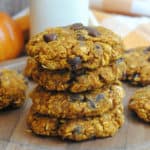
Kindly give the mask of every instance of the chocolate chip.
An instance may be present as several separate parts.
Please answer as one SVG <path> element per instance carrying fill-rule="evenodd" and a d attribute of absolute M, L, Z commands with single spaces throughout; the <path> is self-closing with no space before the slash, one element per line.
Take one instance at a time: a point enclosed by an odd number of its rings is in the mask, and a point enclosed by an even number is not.
<path fill-rule="evenodd" d="M 96 106 L 93 100 L 88 99 L 88 106 L 91 108 L 95 109 L 96 107 Z"/>
<path fill-rule="evenodd" d="M 98 50 L 103 48 L 98 44 L 95 44 L 95 49 L 99 49 Z"/>
<path fill-rule="evenodd" d="M 76 126 L 78 127 L 74 128 L 75 129 L 71 132 L 74 134 L 81 134 L 83 129 L 82 128 L 81 126 Z"/>
<path fill-rule="evenodd" d="M 80 57 L 76 56 L 78 57 L 75 57 L 71 59 L 69 59 L 69 63 L 72 65 L 81 64 L 82 61 Z"/>
<path fill-rule="evenodd" d="M 101 45 L 97 44 L 95 44 L 94 47 L 94 49 L 98 52 L 102 51 L 102 49 Z"/>
<path fill-rule="evenodd" d="M 120 58 L 116 60 L 116 64 L 118 64 L 124 61 L 124 58 Z"/>
<path fill-rule="evenodd" d="M 85 41 L 86 40 L 84 36 L 80 34 L 77 34 L 77 40 L 81 41 Z"/>
<path fill-rule="evenodd" d="M 86 27 L 84 28 L 88 31 L 88 35 L 93 37 L 97 37 L 101 34 L 94 28 L 90 27 Z"/>
<path fill-rule="evenodd" d="M 45 34 L 43 37 L 44 41 L 48 43 L 49 42 L 53 41 L 57 39 L 57 35 L 53 33 L 51 34 Z"/>
<path fill-rule="evenodd" d="M 68 62 L 71 66 L 72 70 L 76 70 L 79 69 L 80 64 L 81 66 L 82 61 L 81 57 L 77 56 L 78 57 L 75 57 L 71 59 L 68 60 Z"/>
<path fill-rule="evenodd" d="M 83 101 L 84 100 L 84 96 L 79 94 L 70 94 L 70 101 L 74 102 L 75 101 L 80 100 L 78 101 Z"/>
<path fill-rule="evenodd" d="M 150 47 L 148 47 L 144 49 L 143 52 L 146 54 L 150 52 Z"/>
<path fill-rule="evenodd" d="M 104 94 L 98 94 L 95 99 L 96 99 L 96 102 L 98 102 L 106 97 L 105 96 Z"/>
<path fill-rule="evenodd" d="M 70 28 L 73 30 L 79 30 L 84 28 L 83 24 L 81 23 L 74 23 L 76 24 L 72 24 Z"/>
<path fill-rule="evenodd" d="M 150 57 L 146 60 L 149 62 L 150 62 Z"/>

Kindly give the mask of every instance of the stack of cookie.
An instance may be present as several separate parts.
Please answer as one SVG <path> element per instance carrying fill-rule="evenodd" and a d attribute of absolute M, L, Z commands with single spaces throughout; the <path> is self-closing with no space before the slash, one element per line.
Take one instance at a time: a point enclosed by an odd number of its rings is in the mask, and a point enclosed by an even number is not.
<path fill-rule="evenodd" d="M 119 80 L 124 75 L 126 67 L 124 61 L 121 56 L 124 51 L 121 40 L 118 36 L 108 29 L 101 27 L 86 27 L 81 24 L 75 24 L 62 28 L 61 27 L 49 29 L 32 37 L 27 46 L 27 52 L 30 57 L 28 60 L 25 72 L 26 76 L 32 78 L 38 85 L 31 94 L 31 96 L 33 103 L 28 116 L 28 124 L 32 131 L 38 135 L 55 136 L 59 136 L 64 139 L 68 139 L 78 141 L 94 138 L 111 136 L 114 135 L 124 122 L 122 101 L 124 94 L 124 92 Z"/>

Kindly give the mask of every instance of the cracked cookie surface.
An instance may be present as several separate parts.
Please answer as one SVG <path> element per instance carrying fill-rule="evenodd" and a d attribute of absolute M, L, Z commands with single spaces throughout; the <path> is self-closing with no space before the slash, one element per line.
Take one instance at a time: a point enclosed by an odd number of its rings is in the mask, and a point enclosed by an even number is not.
<path fill-rule="evenodd" d="M 107 29 L 103 27 L 86 27 L 81 24 L 75 24 L 65 27 L 63 27 L 51 28 L 32 37 L 28 44 L 27 45 L 27 52 L 29 56 L 33 57 L 45 68 L 49 70 L 58 70 L 62 69 L 77 70 L 82 68 L 95 69 L 101 66 L 107 65 L 114 60 L 118 59 L 122 54 L 124 50 L 122 43 L 122 40 L 114 33 L 108 29 Z"/>
<path fill-rule="evenodd" d="M 135 93 L 132 97 L 129 103 L 129 108 L 132 110 L 136 113 L 138 117 L 147 122 L 150 122 L 150 86 L 148 86 L 143 88 L 142 88 L 136 91 Z"/>
<path fill-rule="evenodd" d="M 15 108 L 19 107 L 24 103 L 25 99 L 26 95 L 25 97 L 26 84 L 24 79 L 23 76 L 14 71 L 10 70 L 6 70 L 6 69 L 4 70 L 0 70 L 0 109 L 7 108 L 5 107 L 11 106 Z"/>
<path fill-rule="evenodd" d="M 49 136 L 59 136 L 64 139 L 67 139 L 75 141 L 81 141 L 96 138 L 113 136 L 123 124 L 124 122 L 123 108 L 122 104 L 117 106 L 112 110 L 98 117 L 90 117 L 79 119 L 73 119 L 69 120 L 65 119 L 61 119 L 51 118 L 47 116 L 43 116 L 38 114 L 31 109 L 28 115 L 27 122 L 30 128 L 34 133 L 38 135 Z"/>
<path fill-rule="evenodd" d="M 46 91 L 40 87 L 35 88 L 35 89 L 31 94 L 30 98 L 31 96 L 33 103 L 33 109 L 40 114 L 47 115 L 59 118 L 81 118 L 87 116 L 97 116 L 102 114 L 110 110 L 111 109 L 117 107 L 115 106 L 121 103 L 124 96 L 124 91 L 121 85 L 111 85 L 103 88 L 88 92 L 75 94 L 66 92 L 50 92 Z"/>
<path fill-rule="evenodd" d="M 126 74 L 124 80 L 126 80 L 130 82 L 131 84 L 138 85 L 143 85 L 141 86 L 149 85 L 150 83 L 150 47 L 139 47 L 141 48 L 137 48 L 125 51 L 124 56 L 122 57 L 124 57 L 127 68 Z"/>
<path fill-rule="evenodd" d="M 93 90 L 102 87 L 107 84 L 112 84 L 116 82 L 118 80 L 122 78 L 126 71 L 126 66 L 123 59 L 121 58 L 118 59 L 113 63 L 108 66 L 104 66 L 94 70 L 81 69 L 76 71 L 62 70 L 52 71 L 42 68 L 42 66 L 34 59 L 29 57 L 27 63 L 25 70 L 25 76 L 30 77 L 41 86 L 51 91 L 54 90 L 59 91 L 63 91 L 67 90 L 75 93 L 82 92 L 90 90 Z"/>

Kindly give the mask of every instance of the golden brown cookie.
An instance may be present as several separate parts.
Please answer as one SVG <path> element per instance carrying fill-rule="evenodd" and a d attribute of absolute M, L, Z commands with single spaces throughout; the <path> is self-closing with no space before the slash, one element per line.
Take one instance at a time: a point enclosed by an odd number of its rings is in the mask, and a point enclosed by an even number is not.
<path fill-rule="evenodd" d="M 135 112 L 136 112 L 137 116 L 143 120 L 147 122 L 150 122 L 150 86 L 149 86 L 142 88 L 136 91 L 134 95 L 132 97 L 129 103 L 129 108 Z"/>
<path fill-rule="evenodd" d="M 0 70 L 0 109 L 7 108 L 5 107 L 11 106 L 15 108 L 20 107 L 24 102 L 26 97 L 25 94 L 26 87 L 25 80 L 24 80 L 23 76 L 14 71 L 10 70 Z"/>
<path fill-rule="evenodd" d="M 103 88 L 88 92 L 75 94 L 66 92 L 50 92 L 46 91 L 40 87 L 38 87 L 31 93 L 31 97 L 33 102 L 33 108 L 35 111 L 41 113 L 39 114 L 47 115 L 59 118 L 80 118 L 86 116 L 97 116 L 102 114 L 108 111 L 113 108 L 117 105 L 121 103 L 124 96 L 124 91 L 121 85 L 113 85 L 109 86 L 106 86 Z"/>
<path fill-rule="evenodd" d="M 137 48 L 125 51 L 124 56 L 127 68 L 126 76 L 124 76 L 124 80 L 126 80 L 130 82 L 131 84 L 138 85 L 149 85 L 150 83 L 150 47 L 139 47 L 141 48 Z"/>
<path fill-rule="evenodd" d="M 52 90 L 61 91 L 67 90 L 76 93 L 85 91 L 92 90 L 99 88 L 107 84 L 112 84 L 118 80 L 122 78 L 126 71 L 126 66 L 123 59 L 121 58 L 115 61 L 115 62 L 108 66 L 101 67 L 95 70 L 93 70 L 81 69 L 76 71 L 62 70 L 52 71 L 42 68 L 42 67 L 36 60 L 32 58 L 28 58 L 27 65 L 25 69 L 25 76 L 30 77 L 40 85 L 48 90 Z"/>
<path fill-rule="evenodd" d="M 37 114 L 31 109 L 29 114 L 28 115 L 27 122 L 29 126 L 34 133 L 38 135 L 49 136 L 59 136 L 64 139 L 67 139 L 75 141 L 81 141 L 96 138 L 113 136 L 118 130 L 122 125 L 124 122 L 123 107 L 122 105 L 118 105 L 118 106 L 110 111 L 98 117 L 91 117 L 79 119 L 70 119 L 72 120 L 62 119 L 50 118 L 50 117 Z"/>
<path fill-rule="evenodd" d="M 61 69 L 77 70 L 83 68 L 93 69 L 97 68 L 101 66 L 107 65 L 114 60 L 118 59 L 122 54 L 124 50 L 121 39 L 114 33 L 108 29 L 107 29 L 103 27 L 86 27 L 81 24 L 73 24 L 73 25 L 65 27 L 63 27 L 51 28 L 32 37 L 28 44 L 27 45 L 27 52 L 29 56 L 33 57 L 41 64 L 43 68 L 45 68 L 49 70 L 63 70 Z"/>

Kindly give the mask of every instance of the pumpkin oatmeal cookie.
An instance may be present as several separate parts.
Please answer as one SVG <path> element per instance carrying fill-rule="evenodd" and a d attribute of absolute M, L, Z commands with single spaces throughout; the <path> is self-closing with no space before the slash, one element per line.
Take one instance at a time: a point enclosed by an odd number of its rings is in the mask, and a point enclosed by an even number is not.
<path fill-rule="evenodd" d="M 143 88 L 142 88 L 136 91 L 132 98 L 131 99 L 129 103 L 129 108 L 134 111 L 137 115 L 138 117 L 147 122 L 150 122 L 150 86 L 148 86 Z"/>
<path fill-rule="evenodd" d="M 28 115 L 27 122 L 30 128 L 34 133 L 38 135 L 49 136 L 59 136 L 64 139 L 67 139 L 75 141 L 81 141 L 96 138 L 113 136 L 123 124 L 124 122 L 123 107 L 122 105 L 118 105 L 113 109 L 100 116 L 96 117 L 91 117 L 76 119 L 72 119 L 70 120 L 66 119 L 62 119 L 52 118 L 38 114 L 31 109 L 29 114 Z"/>
<path fill-rule="evenodd" d="M 102 114 L 108 111 L 113 108 L 117 105 L 121 103 L 124 96 L 124 91 L 121 85 L 109 85 L 111 86 L 106 86 L 103 88 L 88 92 L 75 94 L 66 92 L 49 92 L 38 86 L 31 94 L 31 96 L 33 103 L 33 109 L 37 112 L 41 114 L 59 118 L 79 118 L 87 116 L 97 116 Z"/>
<path fill-rule="evenodd" d="M 14 71 L 10 70 L 0 70 L 0 109 L 6 108 L 6 107 L 10 106 L 14 108 L 20 107 L 24 102 L 26 97 L 25 94 L 26 96 L 25 92 L 26 88 L 26 84 L 24 79 L 23 76 Z"/>
<path fill-rule="evenodd" d="M 138 85 L 143 85 L 141 86 L 149 85 L 150 83 L 150 47 L 139 47 L 141 48 L 137 48 L 125 51 L 124 56 L 122 57 L 124 57 L 127 68 L 126 75 L 124 76 L 124 80 L 126 80 L 130 82 L 131 84 Z"/>
<path fill-rule="evenodd" d="M 108 29 L 107 29 L 103 27 L 86 27 L 79 23 L 64 27 L 51 28 L 32 37 L 28 44 L 27 45 L 27 52 L 29 56 L 33 57 L 41 64 L 43 68 L 50 70 L 63 70 L 61 69 L 77 70 L 83 68 L 93 69 L 97 68 L 101 66 L 107 65 L 114 60 L 118 59 L 122 54 L 124 50 L 121 39 L 114 33 Z"/>
<path fill-rule="evenodd" d="M 59 91 L 63 91 L 67 90 L 72 92 L 75 93 L 82 92 L 99 88 L 107 84 L 112 84 L 118 80 L 122 78 L 126 71 L 126 66 L 123 59 L 121 58 L 118 59 L 113 63 L 108 66 L 101 67 L 92 71 L 87 69 L 82 69 L 74 71 L 64 70 L 51 71 L 43 68 L 42 67 L 36 60 L 32 58 L 28 58 L 27 64 L 25 70 L 25 75 L 30 78 L 31 78 L 41 86 L 51 91 L 54 90 Z"/>

